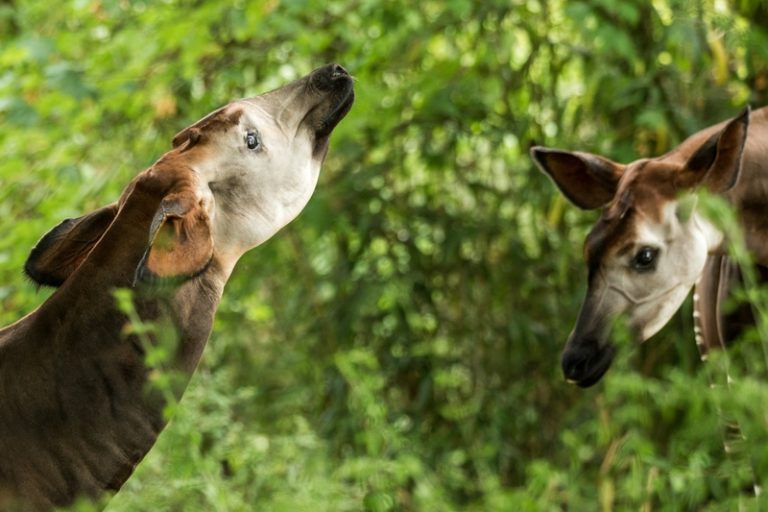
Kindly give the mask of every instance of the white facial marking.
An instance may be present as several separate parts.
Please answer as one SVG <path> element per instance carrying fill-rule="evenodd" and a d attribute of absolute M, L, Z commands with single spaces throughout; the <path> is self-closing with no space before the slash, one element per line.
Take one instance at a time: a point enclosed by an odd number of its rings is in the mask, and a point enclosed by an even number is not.
<path fill-rule="evenodd" d="M 631 327 L 638 332 L 642 341 L 648 339 L 661 329 L 677 311 L 703 270 L 708 252 L 718 247 L 722 240 L 722 235 L 709 223 L 694 212 L 687 220 L 681 221 L 676 213 L 677 201 L 672 201 L 663 208 L 661 223 L 638 214 L 635 236 L 627 250 L 612 253 L 607 256 L 600 270 L 602 278 L 593 293 L 605 294 L 601 301 L 610 306 L 613 314 L 625 314 Z M 633 258 L 644 248 L 652 248 L 655 252 L 655 264 L 653 268 L 639 271 L 633 267 Z"/>
<path fill-rule="evenodd" d="M 214 243 L 217 254 L 232 266 L 242 254 L 267 240 L 297 216 L 308 202 L 317 184 L 321 163 L 313 154 L 313 135 L 310 130 L 300 125 L 300 116 L 294 116 L 297 126 L 283 126 L 255 101 L 239 101 L 227 109 L 243 109 L 238 123 L 228 129 L 210 134 L 211 140 L 201 148 L 202 155 L 192 163 L 212 192 L 214 204 L 212 216 Z M 261 144 L 257 150 L 249 149 L 246 144 L 247 131 L 257 132 Z"/>

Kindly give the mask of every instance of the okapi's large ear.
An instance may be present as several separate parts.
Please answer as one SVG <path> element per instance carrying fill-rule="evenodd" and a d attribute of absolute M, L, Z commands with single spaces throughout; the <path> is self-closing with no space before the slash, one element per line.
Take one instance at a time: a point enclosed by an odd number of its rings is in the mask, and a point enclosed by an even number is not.
<path fill-rule="evenodd" d="M 618 182 L 624 171 L 624 166 L 602 157 L 584 152 L 572 152 L 535 146 L 530 152 L 534 161 L 542 171 L 550 177 L 565 196 L 577 206 L 583 209 L 595 209 L 607 205 L 614 196 L 616 191 Z"/>
<path fill-rule="evenodd" d="M 149 233 L 149 246 L 136 270 L 135 282 L 158 282 L 182 280 L 194 277 L 204 271 L 213 257 L 213 241 L 210 220 L 203 201 L 196 192 L 193 185 L 188 185 L 183 188 L 172 191 L 162 201 L 152 220 Z"/>
<path fill-rule="evenodd" d="M 739 177 L 742 165 L 742 158 L 749 126 L 750 108 L 746 107 L 741 114 L 732 120 L 720 131 L 714 134 L 697 149 L 688 160 L 681 175 L 681 187 L 692 187 L 703 184 L 713 192 L 718 193 L 725 192 L 735 185 Z"/>
<path fill-rule="evenodd" d="M 107 229 L 117 214 L 118 207 L 115 203 L 101 208 L 87 215 L 73 219 L 66 219 L 43 236 L 31 251 L 24 267 L 25 273 L 33 280 L 41 285 L 58 287 L 77 269 Z"/>

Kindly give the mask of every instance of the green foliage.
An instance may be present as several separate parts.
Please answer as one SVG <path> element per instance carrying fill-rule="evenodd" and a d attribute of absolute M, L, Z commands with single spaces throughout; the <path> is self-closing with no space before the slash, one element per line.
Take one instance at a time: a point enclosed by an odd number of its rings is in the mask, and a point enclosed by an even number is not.
<path fill-rule="evenodd" d="M 169 148 L 173 133 L 229 100 L 270 89 L 328 62 L 341 62 L 356 76 L 357 104 L 336 131 L 318 190 L 303 215 L 274 239 L 243 257 L 228 285 L 204 359 L 167 430 L 126 486 L 109 504 L 109 510 L 345 511 L 446 510 L 729 510 L 752 501 L 743 495 L 745 462 L 722 451 L 724 417 L 739 419 L 757 473 L 768 479 L 764 405 L 767 393 L 763 335 L 752 333 L 726 360 L 700 365 L 693 340 L 689 303 L 662 333 L 639 349 L 626 344 L 604 382 L 592 390 L 572 389 L 561 380 L 558 355 L 577 314 L 585 283 L 580 244 L 595 215 L 574 210 L 532 166 L 526 148 L 535 143 L 600 152 L 620 161 L 667 152 L 692 131 L 735 114 L 744 104 L 765 105 L 768 88 L 768 14 L 763 1 L 662 0 L 356 1 L 70 0 L 57 3 L 15 0 L 0 4 L 0 224 L 0 320 L 7 324 L 33 309 L 49 292 L 37 292 L 20 274 L 25 257 L 38 238 L 57 223 L 115 200 L 128 180 Z M 746 293 L 766 322 L 765 292 L 751 287 Z M 735 383 L 710 389 L 709 383 L 727 363 Z"/>

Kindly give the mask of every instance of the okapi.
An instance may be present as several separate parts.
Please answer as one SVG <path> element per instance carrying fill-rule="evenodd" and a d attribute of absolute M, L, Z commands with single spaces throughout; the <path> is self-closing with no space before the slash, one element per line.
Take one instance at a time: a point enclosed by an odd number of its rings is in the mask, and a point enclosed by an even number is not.
<path fill-rule="evenodd" d="M 588 268 L 588 288 L 580 313 L 562 354 L 562 369 L 567 380 L 585 388 L 596 384 L 610 367 L 616 349 L 610 341 L 612 321 L 619 316 L 626 317 L 631 334 L 639 341 L 645 341 L 661 329 L 679 308 L 692 287 L 696 286 L 695 301 L 696 339 L 703 356 L 709 348 L 727 343 L 742 326 L 743 319 L 728 319 L 721 307 L 722 300 L 740 276 L 725 253 L 725 235 L 691 206 L 693 202 L 682 197 L 695 195 L 700 186 L 724 197 L 737 211 L 747 247 L 764 279 L 768 261 L 768 112 L 768 107 L 751 112 L 748 107 L 736 118 L 705 129 L 691 136 L 675 149 L 659 157 L 642 159 L 623 165 L 593 154 L 538 147 L 531 148 L 532 158 L 572 203 L 583 209 L 602 209 L 601 216 L 586 238 L 584 252 Z"/>
<path fill-rule="evenodd" d="M 69 505 L 79 498 L 93 499 L 120 488 L 154 443 L 166 422 L 163 411 L 166 396 L 148 386 L 151 370 L 144 357 L 150 346 L 126 329 L 128 315 L 115 304 L 115 289 L 132 289 L 135 312 L 142 321 L 171 326 L 175 343 L 165 369 L 182 373 L 181 382 L 174 391 L 178 399 L 201 358 L 224 286 L 240 256 L 264 242 L 298 215 L 313 194 L 332 131 L 350 109 L 354 99 L 352 78 L 339 64 L 321 67 L 303 78 L 266 94 L 233 102 L 211 113 L 173 137 L 173 148 L 129 183 L 117 202 L 76 219 L 65 220 L 41 238 L 27 260 L 25 271 L 38 284 L 59 287 L 38 309 L 0 331 L 0 510 L 43 510 Z M 149 343 L 158 343 L 159 333 Z"/>

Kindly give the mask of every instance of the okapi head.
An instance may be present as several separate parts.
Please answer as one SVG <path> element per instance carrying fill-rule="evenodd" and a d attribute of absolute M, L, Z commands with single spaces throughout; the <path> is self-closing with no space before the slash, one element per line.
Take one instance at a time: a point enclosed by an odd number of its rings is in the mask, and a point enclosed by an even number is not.
<path fill-rule="evenodd" d="M 66 220 L 49 232 L 32 251 L 25 268 L 28 275 L 40 284 L 58 286 L 78 267 L 127 202 L 131 202 L 137 190 L 160 198 L 147 237 L 149 242 L 146 254 L 136 269 L 136 281 L 152 281 L 175 278 L 186 279 L 201 273 L 215 256 L 218 264 L 229 272 L 241 255 L 268 239 L 299 214 L 314 191 L 332 130 L 350 109 L 354 96 L 351 76 L 340 66 L 328 65 L 279 89 L 254 97 L 233 102 L 213 112 L 173 137 L 173 149 L 164 155 L 150 168 L 136 177 L 116 203 L 79 218 Z"/>
<path fill-rule="evenodd" d="M 702 273 L 709 252 L 717 250 L 722 242 L 723 235 L 695 211 L 695 195 L 697 187 L 705 187 L 715 193 L 727 193 L 739 179 L 750 114 L 748 107 L 736 118 L 693 135 L 674 150 L 658 158 L 642 159 L 623 165 L 593 154 L 535 147 L 531 151 L 532 158 L 572 203 L 583 209 L 602 209 L 600 217 L 587 236 L 584 247 L 584 255 L 588 269 L 588 288 L 576 324 L 567 341 L 562 357 L 562 368 L 566 378 L 582 387 L 588 387 L 598 382 L 608 369 L 616 352 L 610 339 L 613 322 L 620 316 L 625 319 L 632 335 L 638 341 L 645 341 L 661 329 L 675 313 Z"/>

